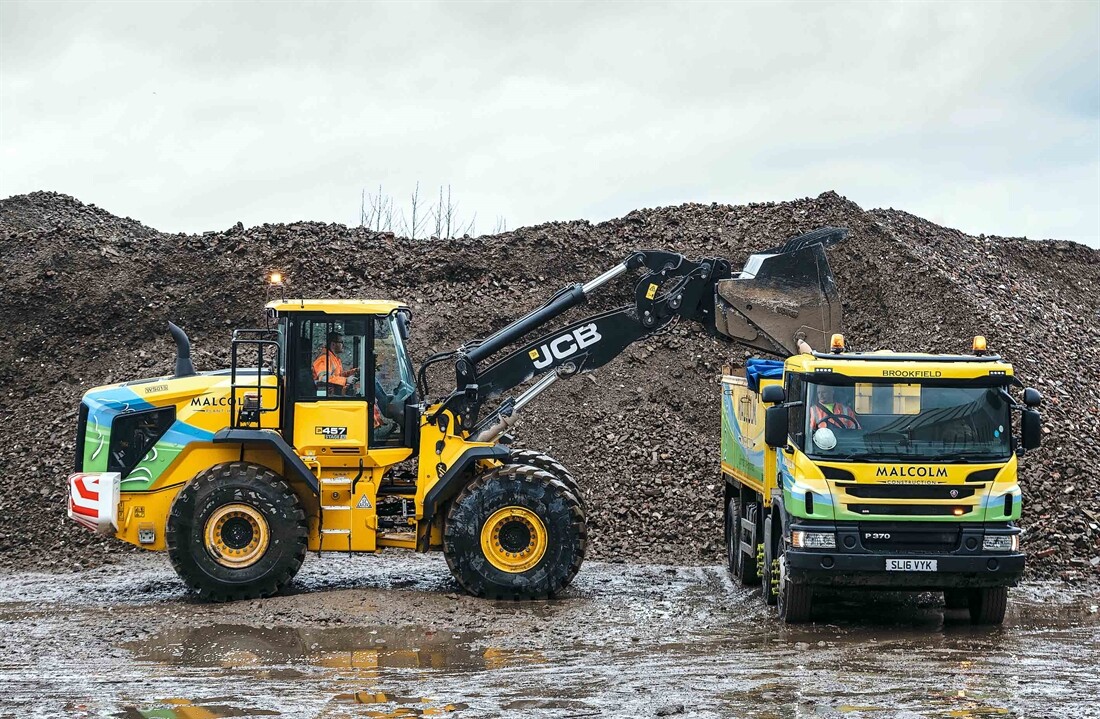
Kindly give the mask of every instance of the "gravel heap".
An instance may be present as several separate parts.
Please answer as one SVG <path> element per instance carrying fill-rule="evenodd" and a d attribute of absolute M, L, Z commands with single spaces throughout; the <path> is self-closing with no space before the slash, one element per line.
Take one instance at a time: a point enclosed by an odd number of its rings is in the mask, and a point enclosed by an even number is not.
<path fill-rule="evenodd" d="M 72 464 L 76 412 L 82 392 L 95 385 L 172 373 L 175 352 L 164 323 L 170 319 L 189 331 L 197 370 L 226 367 L 230 329 L 259 324 L 264 272 L 278 268 L 289 276 L 291 296 L 391 298 L 408 301 L 415 311 L 411 348 L 416 360 L 490 332 L 541 303 L 563 284 L 590 279 L 639 248 L 666 248 L 694 257 L 721 256 L 740 266 L 748 254 L 825 224 L 850 228 L 850 238 L 829 251 L 844 302 L 849 345 L 857 349 L 965 352 L 974 333 L 988 336 L 991 348 L 1015 364 L 1022 379 L 1044 391 L 1045 447 L 1021 459 L 1025 537 L 1032 575 L 1078 580 L 1100 572 L 1100 252 L 1074 243 L 970 236 L 895 210 L 864 210 L 834 193 L 790 202 L 742 205 L 696 204 L 640 210 L 604 223 L 554 222 L 493 236 L 455 240 L 410 240 L 341 225 L 301 222 L 187 235 L 165 234 L 57 193 L 39 192 L 0 201 L 3 289 L 0 299 L 0 497 L 0 564 L 85 566 L 106 561 L 126 545 L 97 538 L 64 518 L 65 478 Z M 593 558 L 688 563 L 716 560 L 722 553 L 719 396 L 720 366 L 741 363 L 748 353 L 681 323 L 665 334 L 639 343 L 600 371 L 554 386 L 528 408 L 515 434 L 520 443 L 552 453 L 575 472 L 586 496 Z M 625 300 L 632 286 L 624 279 L 573 318 Z M 446 387 L 446 373 L 438 373 L 433 386 L 438 393 Z"/>

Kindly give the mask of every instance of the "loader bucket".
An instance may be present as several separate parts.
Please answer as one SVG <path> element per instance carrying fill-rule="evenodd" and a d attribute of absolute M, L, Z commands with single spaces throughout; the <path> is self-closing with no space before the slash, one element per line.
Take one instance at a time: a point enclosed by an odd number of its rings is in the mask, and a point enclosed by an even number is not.
<path fill-rule="evenodd" d="M 717 282 L 716 325 L 719 332 L 742 344 L 767 353 L 783 356 L 798 354 L 797 341 L 802 338 L 813 347 L 828 348 L 831 335 L 841 331 L 842 309 L 838 290 L 826 257 L 825 248 L 843 239 L 848 231 L 840 228 L 823 228 L 789 241 L 783 246 L 769 252 L 750 256 L 743 270 L 735 277 Z"/>

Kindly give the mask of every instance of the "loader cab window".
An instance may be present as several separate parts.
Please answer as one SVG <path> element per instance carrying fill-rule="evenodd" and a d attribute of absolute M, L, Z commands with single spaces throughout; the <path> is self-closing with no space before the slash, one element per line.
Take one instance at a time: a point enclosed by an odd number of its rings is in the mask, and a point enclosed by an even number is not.
<path fill-rule="evenodd" d="M 410 400 L 414 401 L 415 383 L 413 369 L 405 349 L 395 315 L 375 318 L 374 335 L 374 390 L 375 404 L 378 410 L 374 417 L 381 417 L 381 421 L 374 429 L 372 437 L 376 446 L 404 446 L 405 406 Z"/>
<path fill-rule="evenodd" d="M 365 395 L 363 378 L 366 362 L 368 318 L 350 318 L 342 319 L 327 317 L 318 319 L 306 319 L 298 324 L 297 346 L 299 355 L 294 362 L 297 374 L 298 399 L 363 399 Z"/>

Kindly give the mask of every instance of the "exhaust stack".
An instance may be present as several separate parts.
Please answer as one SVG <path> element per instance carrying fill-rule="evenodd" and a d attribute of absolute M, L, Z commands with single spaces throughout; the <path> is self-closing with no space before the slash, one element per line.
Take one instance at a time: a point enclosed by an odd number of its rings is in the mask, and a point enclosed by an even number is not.
<path fill-rule="evenodd" d="M 190 356 L 190 342 L 188 336 L 180 327 L 169 321 L 168 326 L 177 347 L 177 354 L 175 372 L 174 377 L 178 378 L 196 375 Z"/>
<path fill-rule="evenodd" d="M 828 346 L 831 335 L 841 331 L 842 311 L 839 294 L 824 249 L 842 240 L 848 234 L 846 229 L 826 227 L 793 239 L 781 247 L 750 256 L 739 276 L 718 282 L 716 302 L 716 324 L 719 332 L 751 348 L 784 357 L 800 353 L 799 339 L 817 346 Z"/>

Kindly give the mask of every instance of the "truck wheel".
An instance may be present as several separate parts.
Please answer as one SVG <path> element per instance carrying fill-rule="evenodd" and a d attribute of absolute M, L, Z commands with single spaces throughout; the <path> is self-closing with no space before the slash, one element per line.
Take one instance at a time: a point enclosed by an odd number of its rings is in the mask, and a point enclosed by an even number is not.
<path fill-rule="evenodd" d="M 997 625 L 1002 624 L 1006 613 L 1008 589 L 1007 587 L 972 589 L 969 594 L 969 610 L 972 624 L 983 625 Z"/>
<path fill-rule="evenodd" d="M 966 589 L 949 589 L 943 591 L 945 609 L 951 610 L 960 609 L 965 609 L 969 607 L 969 595 Z"/>
<path fill-rule="evenodd" d="M 543 470 L 550 473 L 570 490 L 578 501 L 582 509 L 586 509 L 585 502 L 577 482 L 568 469 L 556 459 L 548 455 L 534 450 L 525 449 L 512 451 L 510 462 L 512 464 L 529 465 Z"/>
<path fill-rule="evenodd" d="M 763 547 L 763 567 L 761 572 L 763 597 L 766 604 L 772 606 L 776 605 L 778 600 L 779 574 L 779 559 L 775 557 L 774 544 L 772 537 L 772 517 L 768 516 L 764 522 Z"/>
<path fill-rule="evenodd" d="M 284 480 L 268 468 L 243 461 L 216 465 L 200 473 L 181 490 L 173 502 L 167 524 L 166 541 L 169 556 L 174 568 L 186 584 L 206 600 L 225 601 L 266 597 L 276 593 L 295 576 L 305 556 L 307 532 L 304 513 L 297 497 Z"/>
<path fill-rule="evenodd" d="M 740 577 L 739 568 L 741 563 L 739 559 L 740 547 L 738 540 L 739 501 L 738 497 L 732 497 L 727 505 L 725 513 L 725 535 L 727 567 L 730 574 L 735 577 Z"/>
<path fill-rule="evenodd" d="M 504 465 L 481 474 L 468 484 L 452 502 L 444 527 L 444 554 L 454 578 L 469 594 L 494 598 L 527 599 L 553 596 L 570 584 L 582 564 L 587 544 L 585 515 L 578 499 L 556 476 L 538 468 L 522 465 Z"/>
<path fill-rule="evenodd" d="M 786 623 L 791 624 L 809 622 L 811 615 L 813 590 L 812 586 L 792 582 L 787 570 L 785 557 L 779 557 L 779 589 L 777 599 L 778 616 Z"/>

